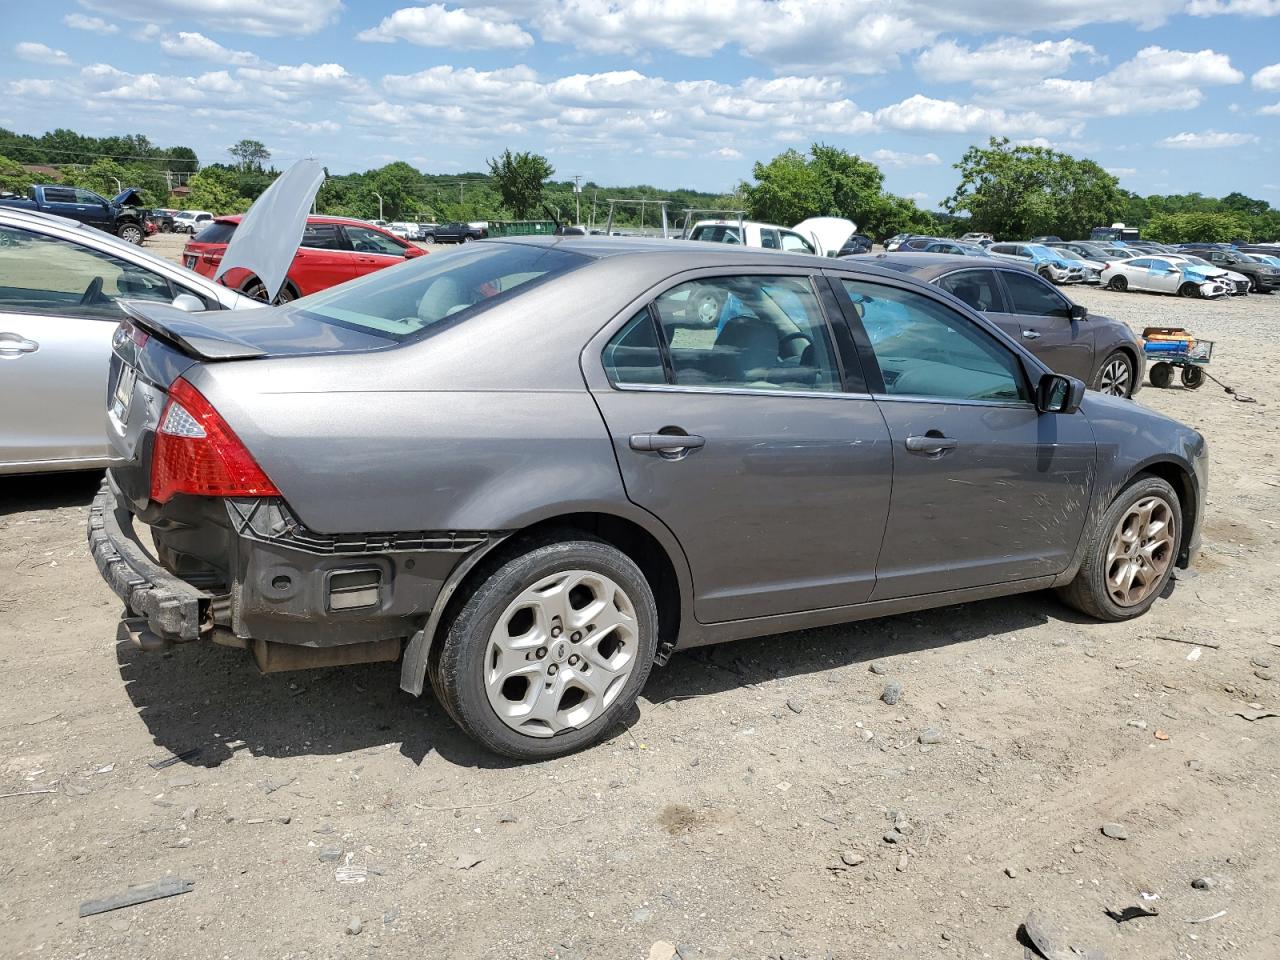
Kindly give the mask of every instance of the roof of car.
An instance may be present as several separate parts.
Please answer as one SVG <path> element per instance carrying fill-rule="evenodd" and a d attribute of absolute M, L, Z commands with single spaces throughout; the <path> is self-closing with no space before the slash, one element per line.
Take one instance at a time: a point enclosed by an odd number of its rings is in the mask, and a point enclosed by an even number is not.
<path fill-rule="evenodd" d="M 338 216 L 316 215 L 308 215 L 306 223 L 335 223 L 369 227 L 381 230 L 387 229 L 373 223 L 355 218 Z M 243 218 L 244 214 L 232 214 L 215 217 L 217 222 L 240 223 Z"/>
<path fill-rule="evenodd" d="M 691 266 L 728 264 L 747 265 L 789 265 L 802 264 L 810 268 L 835 263 L 832 259 L 810 254 L 787 253 L 776 250 L 739 245 L 687 240 L 617 236 L 544 236 L 491 238 L 480 243 L 516 243 L 540 246 L 561 246 L 566 250 L 596 259 L 603 259 L 625 254 L 646 254 L 681 258 Z"/>
<path fill-rule="evenodd" d="M 904 254 L 884 253 L 869 257 L 848 258 L 874 266 L 878 264 L 895 266 L 900 272 L 903 267 L 910 267 L 909 273 L 919 279 L 927 281 L 960 268 L 1017 270 L 1030 271 L 1030 267 L 1015 261 L 950 254 L 934 253 L 908 253 Z"/>

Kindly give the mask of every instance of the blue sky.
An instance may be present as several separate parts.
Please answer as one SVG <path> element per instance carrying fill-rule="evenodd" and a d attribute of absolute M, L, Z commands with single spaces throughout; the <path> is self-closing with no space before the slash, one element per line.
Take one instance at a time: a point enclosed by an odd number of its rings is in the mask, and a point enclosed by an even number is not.
<path fill-rule="evenodd" d="M 817 140 L 847 148 L 882 164 L 889 188 L 934 208 L 957 182 L 952 165 L 969 145 L 996 133 L 1094 158 L 1139 193 L 1242 191 L 1280 205 L 1280 0 L 947 0 L 493 0 L 444 4 L 342 0 L 52 0 L 38 5 L 5 3 L 5 54 L 0 61 L 0 125 L 31 134 L 61 126 L 92 134 L 144 132 L 160 145 L 189 144 L 205 162 L 227 159 L 226 146 L 245 136 L 265 141 L 279 164 L 312 155 L 338 173 L 404 160 L 432 173 L 482 169 L 484 159 L 506 148 L 544 152 L 562 177 L 727 191 L 758 161 Z"/>

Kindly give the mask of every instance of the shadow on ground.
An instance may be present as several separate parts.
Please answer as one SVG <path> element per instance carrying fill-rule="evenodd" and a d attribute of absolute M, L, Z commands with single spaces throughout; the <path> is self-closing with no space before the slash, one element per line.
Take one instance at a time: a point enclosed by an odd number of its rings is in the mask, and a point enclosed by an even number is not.
<path fill-rule="evenodd" d="M 273 757 L 335 755 L 387 744 L 399 744 L 401 754 L 418 765 L 431 750 L 459 766 L 493 768 L 515 765 L 478 747 L 457 728 L 428 692 L 420 700 L 398 690 L 399 665 L 385 663 L 262 676 L 246 652 L 203 643 L 180 646 L 165 654 L 145 653 L 125 642 L 116 649 L 127 692 L 160 749 L 178 755 L 197 747 L 201 752 L 186 762 L 214 768 L 238 751 Z M 744 686 L 945 646 L 963 644 L 992 634 L 1025 629 L 1054 619 L 1079 622 L 1075 614 L 1041 593 L 737 642 L 677 654 L 666 667 L 654 669 L 642 697 L 650 703 L 695 700 Z M 623 723 L 628 727 L 639 720 L 639 709 L 633 709 Z"/>
<path fill-rule="evenodd" d="M 0 516 L 24 512 L 45 510 L 76 506 L 89 506 L 104 478 L 101 470 L 70 473 L 0 477 Z"/>

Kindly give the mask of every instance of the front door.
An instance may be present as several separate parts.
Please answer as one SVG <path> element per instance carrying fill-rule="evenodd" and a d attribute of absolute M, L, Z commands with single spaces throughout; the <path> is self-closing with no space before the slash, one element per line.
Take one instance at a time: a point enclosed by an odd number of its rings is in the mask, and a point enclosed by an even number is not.
<path fill-rule="evenodd" d="M 1073 320 L 1071 316 L 1073 304 L 1051 284 L 1033 273 L 1002 269 L 998 274 L 1004 285 L 1009 313 L 1003 317 L 993 316 L 997 323 L 1055 371 L 1090 382 L 1093 370 L 1094 332 L 1087 319 Z"/>
<path fill-rule="evenodd" d="M 879 600 L 1029 579 L 1059 573 L 1067 567 L 1081 536 L 1095 470 L 1095 449 L 1091 428 L 1083 415 L 1038 414 L 1020 357 L 994 333 L 937 298 L 886 282 L 843 279 L 840 284 L 849 297 L 848 314 L 863 347 L 864 366 L 892 437 L 894 469 L 892 501 L 872 599 Z"/>
<path fill-rule="evenodd" d="M 354 253 L 354 272 L 357 277 L 404 262 L 406 247 L 378 231 L 356 226 L 346 225 L 344 229 Z"/>
<path fill-rule="evenodd" d="M 692 571 L 696 618 L 703 622 L 729 621 L 860 603 L 870 598 L 890 497 L 891 454 L 885 421 L 856 373 L 842 368 L 813 278 L 799 274 L 759 274 L 705 278 L 673 285 L 617 328 L 600 335 L 584 356 L 584 370 L 611 435 L 628 497 L 663 521 L 681 542 Z M 718 316 L 702 317 L 695 306 L 713 299 L 723 305 Z"/>

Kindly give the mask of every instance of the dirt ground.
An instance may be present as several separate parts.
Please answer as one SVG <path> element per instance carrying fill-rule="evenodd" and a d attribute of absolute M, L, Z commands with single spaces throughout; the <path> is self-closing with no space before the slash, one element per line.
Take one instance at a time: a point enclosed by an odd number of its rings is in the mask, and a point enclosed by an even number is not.
<path fill-rule="evenodd" d="M 628 724 L 597 749 L 543 764 L 508 764 L 474 748 L 431 701 L 402 694 L 390 664 L 261 677 L 242 651 L 198 645 L 146 655 L 114 639 L 119 603 L 101 581 L 85 547 L 85 516 L 97 476 L 0 481 L 0 667 L 8 677 L 0 703 L 0 914 L 7 957 L 264 957 L 633 958 L 1022 958 L 1018 927 L 1034 908 L 1066 943 L 1118 958 L 1277 958 L 1280 943 L 1280 716 L 1249 721 L 1237 711 L 1280 711 L 1278 572 L 1280 295 L 1211 303 L 1079 289 L 1077 300 L 1135 325 L 1181 324 L 1218 343 L 1210 371 L 1258 402 L 1238 403 L 1211 382 L 1199 391 L 1143 389 L 1137 401 L 1196 425 L 1210 439 L 1212 474 L 1202 559 L 1145 618 L 1125 625 L 1091 623 L 1043 593 L 733 644 L 678 656 L 654 674 Z M 195 881 L 190 894 L 80 919 L 80 903 L 163 877 Z M 1135 907 L 1159 914 L 1118 923 L 1105 913 Z M 890 679 L 905 691 L 895 707 L 879 700 Z M 1104 836 L 1103 823 L 1119 823 L 1128 839 Z M 157 771 L 151 764 L 176 754 L 188 757 Z"/>

